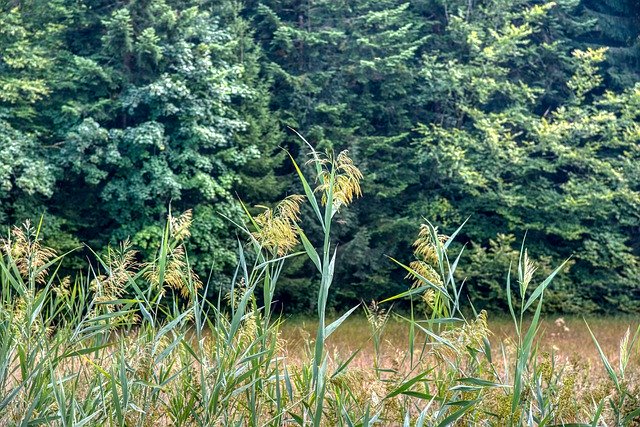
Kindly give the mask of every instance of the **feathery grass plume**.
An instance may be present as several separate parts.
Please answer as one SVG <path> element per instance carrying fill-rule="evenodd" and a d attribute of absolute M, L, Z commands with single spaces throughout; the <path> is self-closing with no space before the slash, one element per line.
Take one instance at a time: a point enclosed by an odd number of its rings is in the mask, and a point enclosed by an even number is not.
<path fill-rule="evenodd" d="M 427 224 L 421 224 L 417 239 L 413 242 L 414 252 L 414 256 L 418 259 L 408 264 L 414 271 L 434 284 L 439 286 L 443 286 L 443 281 L 440 274 L 436 270 L 439 261 L 437 256 L 436 245 Z M 421 279 L 414 274 L 410 272 L 406 275 L 406 279 L 413 279 L 413 287 L 418 287 L 423 285 Z M 442 243 L 446 242 L 447 236 L 438 234 L 438 240 Z"/>
<path fill-rule="evenodd" d="M 337 395 L 344 394 L 348 396 L 352 403 L 359 409 L 369 406 L 380 410 L 386 402 L 382 398 L 388 393 L 386 384 L 378 378 L 368 369 L 355 367 L 347 371 L 329 379 L 330 385 Z M 327 425 L 339 425 L 341 424 L 332 420 L 327 420 Z M 344 407 L 348 408 L 348 402 L 345 398 Z"/>
<path fill-rule="evenodd" d="M 232 289 L 231 289 L 225 294 L 224 299 L 232 308 L 237 309 L 239 304 L 246 292 L 247 288 L 244 277 L 241 277 Z"/>
<path fill-rule="evenodd" d="M 34 228 L 30 220 L 24 222 L 22 227 L 14 226 L 11 230 L 10 235 L 6 238 L 0 239 L 0 243 L 2 254 L 10 258 L 14 263 L 23 278 L 28 278 L 33 274 L 37 273 L 34 279 L 36 283 L 44 283 L 48 273 L 46 269 L 39 270 L 56 256 L 56 252 L 51 248 L 42 245 L 39 235 L 39 229 Z"/>
<path fill-rule="evenodd" d="M 631 350 L 630 345 L 630 339 L 631 337 L 630 332 L 630 327 L 628 327 L 624 336 L 620 341 L 619 348 L 619 368 L 621 373 L 621 377 L 625 378 L 624 376 L 626 365 L 629 359 Z"/>
<path fill-rule="evenodd" d="M 495 424 L 498 425 L 518 425 L 516 424 L 509 424 L 505 422 L 511 415 L 511 406 L 512 394 L 500 388 L 490 388 L 483 394 L 481 403 L 477 406 L 487 414 L 492 414 L 495 418 L 504 424 Z"/>
<path fill-rule="evenodd" d="M 71 277 L 69 276 L 64 276 L 53 288 L 53 290 L 57 296 L 62 297 L 67 297 L 70 295 L 71 281 Z"/>
<path fill-rule="evenodd" d="M 186 261 L 186 253 L 183 245 L 178 245 L 170 251 L 167 257 L 167 261 L 163 273 L 163 285 L 179 292 L 181 296 L 186 297 L 190 295 L 189 279 L 190 279 L 197 289 L 203 286 L 197 274 L 190 269 Z M 156 288 L 160 287 L 160 269 L 157 262 L 145 263 L 146 270 L 143 276 L 148 282 Z M 158 289 L 159 292 L 164 293 L 164 289 Z"/>
<path fill-rule="evenodd" d="M 115 248 L 108 246 L 105 261 L 107 272 L 97 276 L 90 282 L 90 287 L 97 295 L 97 300 L 103 302 L 114 300 L 120 297 L 124 292 L 129 279 L 135 272 L 139 266 L 136 260 L 137 252 L 132 249 L 132 244 L 127 238 Z"/>
<path fill-rule="evenodd" d="M 426 262 L 430 263 L 432 265 L 437 265 L 438 261 L 436 250 L 436 243 L 427 224 L 421 224 L 419 230 L 417 239 L 413 242 L 414 254 L 419 258 Z M 444 243 L 448 240 L 448 236 L 440 234 L 438 234 L 438 229 L 434 228 L 440 243 Z"/>
<path fill-rule="evenodd" d="M 252 345 L 255 341 L 259 334 L 259 328 L 258 326 L 261 320 L 257 311 L 253 311 L 246 314 L 240 325 L 237 335 L 235 338 L 236 345 L 242 348 L 246 348 Z M 252 295 L 252 299 L 256 297 Z"/>
<path fill-rule="evenodd" d="M 528 251 L 525 249 L 523 257 L 523 262 L 524 268 L 522 281 L 520 283 L 521 287 L 525 292 L 531 282 L 533 278 L 534 273 L 536 272 L 537 268 L 533 262 L 528 255 Z"/>
<path fill-rule="evenodd" d="M 373 331 L 380 331 L 384 327 L 387 322 L 389 317 L 389 313 L 383 308 L 374 300 L 368 306 L 363 304 L 364 309 L 367 320 Z"/>
<path fill-rule="evenodd" d="M 435 229 L 438 241 L 434 241 L 430 228 L 427 224 L 421 224 L 418 235 L 413 244 L 415 260 L 409 263 L 410 271 L 406 274 L 405 278 L 412 281 L 412 288 L 424 287 L 423 278 L 440 288 L 444 288 L 444 280 L 442 276 L 438 271 L 439 267 L 439 261 L 437 253 L 437 244 L 446 242 L 448 236 L 437 234 L 437 228 Z M 425 314 L 430 313 L 436 313 L 441 305 L 442 294 L 430 288 L 425 290 L 421 297 Z"/>
<path fill-rule="evenodd" d="M 424 261 L 419 260 L 415 260 L 409 264 L 410 268 L 417 273 L 417 275 L 412 272 L 407 273 L 405 277 L 407 279 L 412 279 L 412 287 L 414 288 L 419 287 L 424 285 L 422 281 L 418 275 L 422 276 L 428 280 L 432 283 L 436 285 L 442 286 L 443 282 L 440 275 L 432 265 Z"/>
<path fill-rule="evenodd" d="M 421 308 L 422 314 L 426 317 L 432 317 L 437 314 L 440 307 L 439 306 L 441 303 L 441 299 L 440 292 L 436 292 L 434 289 L 429 288 L 424 291 L 420 296 L 419 303 L 416 308 Z M 413 288 L 415 288 L 418 284 L 414 283 Z"/>
<path fill-rule="evenodd" d="M 318 162 L 322 168 L 321 172 L 318 177 L 320 183 L 314 192 L 322 192 L 322 203 L 326 206 L 328 194 L 327 193 L 331 185 L 331 179 L 332 171 L 334 172 L 333 195 L 333 207 L 336 212 L 343 206 L 347 206 L 356 198 L 362 196 L 360 182 L 363 178 L 361 171 L 354 165 L 353 161 L 348 155 L 348 150 L 344 150 L 339 153 L 337 157 L 327 155 L 325 159 L 314 158 L 308 162 Z"/>
<path fill-rule="evenodd" d="M 237 334 L 235 338 L 237 345 L 246 347 L 255 339 L 259 323 L 263 320 L 257 310 L 254 310 L 245 314 L 240 323 Z M 236 284 L 224 297 L 224 298 L 235 311 L 239 309 L 241 301 L 248 296 L 248 306 L 257 306 L 255 294 L 247 287 L 244 276 Z"/>
<path fill-rule="evenodd" d="M 4 316 L 4 320 L 8 320 L 11 330 L 16 336 L 20 336 L 24 343 L 29 342 L 35 338 L 39 332 L 43 332 L 48 337 L 53 329 L 49 326 L 45 325 L 41 317 L 38 316 L 31 319 L 31 314 L 34 309 L 34 303 L 38 297 L 42 295 L 42 291 L 34 292 L 34 289 L 26 289 L 22 295 L 16 296 L 11 306 L 2 307 L 1 312 Z"/>
<path fill-rule="evenodd" d="M 624 335 L 620 341 L 620 357 L 618 361 L 618 365 L 620 369 L 620 376 L 622 379 L 626 379 L 627 366 L 631 357 L 634 352 L 634 348 L 637 348 L 636 345 L 638 341 L 638 337 L 640 336 L 640 326 L 639 326 L 635 333 L 631 336 L 631 327 L 627 327 L 627 331 Z M 640 399 L 640 396 L 637 397 Z"/>
<path fill-rule="evenodd" d="M 553 355 L 545 350 L 540 356 L 537 366 L 537 375 L 539 375 L 542 382 L 546 384 L 550 384 L 552 379 L 553 373 L 553 366 L 555 361 Z"/>
<path fill-rule="evenodd" d="M 173 216 L 171 212 L 168 213 L 168 218 L 170 229 L 171 236 L 177 241 L 181 242 L 187 239 L 191 236 L 190 228 L 192 224 L 193 220 L 193 215 L 191 209 L 184 212 L 177 217 Z"/>
<path fill-rule="evenodd" d="M 298 233 L 296 229 L 296 225 L 299 220 L 300 206 L 304 200 L 304 196 L 298 195 L 291 195 L 278 203 L 274 209 L 269 208 L 265 206 L 257 206 L 265 210 L 254 218 L 254 222 L 258 229 L 252 233 L 255 239 L 260 243 L 262 247 L 279 256 L 283 256 L 290 252 L 298 243 Z"/>
<path fill-rule="evenodd" d="M 163 269 L 157 261 L 142 264 L 145 269 L 143 277 L 152 285 L 156 288 L 160 287 L 160 281 L 162 276 L 162 285 L 178 291 L 184 297 L 189 296 L 191 292 L 190 287 L 191 283 L 196 290 L 203 286 L 198 275 L 192 270 L 188 264 L 186 255 L 185 240 L 190 236 L 190 232 L 189 228 L 192 223 L 192 210 L 187 210 L 177 217 L 174 217 L 170 211 L 167 219 L 169 226 L 169 242 L 166 242 L 167 246 L 166 263 Z M 164 293 L 164 289 L 158 289 L 159 293 Z"/>
<path fill-rule="evenodd" d="M 574 371 L 570 371 L 561 373 L 561 383 L 557 385 L 559 389 L 555 397 L 556 413 L 556 417 L 564 422 L 571 420 L 577 421 L 576 416 L 579 412 L 579 407 L 576 392 L 576 387 L 577 373 Z"/>
<path fill-rule="evenodd" d="M 486 311 L 482 310 L 475 319 L 469 322 L 465 322 L 461 327 L 445 331 L 442 335 L 457 347 L 459 353 L 463 353 L 468 348 L 475 349 L 479 349 L 483 346 L 484 340 L 490 336 L 491 332 L 488 325 L 488 315 Z"/>
<path fill-rule="evenodd" d="M 374 299 L 369 306 L 363 304 L 366 317 L 371 329 L 372 337 L 374 348 L 374 368 L 378 369 L 379 365 L 381 337 L 389 318 L 389 311 L 382 308 Z M 378 380 L 379 378 L 379 372 L 377 372 Z"/>

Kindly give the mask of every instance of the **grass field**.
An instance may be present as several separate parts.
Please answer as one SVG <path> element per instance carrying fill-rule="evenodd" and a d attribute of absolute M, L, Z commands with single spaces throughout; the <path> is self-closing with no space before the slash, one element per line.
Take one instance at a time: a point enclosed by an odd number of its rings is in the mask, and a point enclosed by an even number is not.
<path fill-rule="evenodd" d="M 550 427 L 563 425 L 584 426 L 640 426 L 640 373 L 638 367 L 640 335 L 637 318 L 590 318 L 590 328 L 579 318 L 546 318 L 542 316 L 545 292 L 562 265 L 540 283 L 533 279 L 536 267 L 523 250 L 505 285 L 508 320 L 483 311 L 469 317 L 455 273 L 457 261 L 450 263 L 447 248 L 455 236 L 441 236 L 431 224 L 422 225 L 415 252 L 424 260 L 400 265 L 413 279 L 406 291 L 375 304 L 353 308 L 337 318 L 326 313 L 337 255 L 330 237 L 332 216 L 359 194 L 359 172 L 345 154 L 326 159 L 314 152 L 320 188 L 313 191 L 295 163 L 308 200 L 325 234 L 323 246 L 315 248 L 297 223 L 304 196 L 290 196 L 274 209 L 248 219 L 253 229 L 238 225 L 249 241 L 238 245 L 238 267 L 229 289 L 210 299 L 212 289 L 191 270 L 184 242 L 189 235 L 190 213 L 169 218 L 155 259 L 141 264 L 127 242 L 96 257 L 99 267 L 73 279 L 57 275 L 62 257 L 40 243 L 39 227 L 16 227 L 0 245 L 0 426 L 87 426 L 150 427 L 272 426 L 276 427 L 469 426 Z M 292 256 L 306 255 L 318 270 L 319 280 L 309 288 L 318 295 L 317 317 L 282 319 L 273 310 L 273 297 L 285 262 Z M 410 299 L 415 310 L 403 319 L 385 311 L 391 301 Z M 301 245 L 305 252 L 289 253 Z M 324 193 L 319 202 L 314 193 Z"/>
<path fill-rule="evenodd" d="M 585 320 L 589 325 L 610 362 L 614 365 L 618 364 L 620 342 L 629 328 L 633 331 L 639 327 L 640 318 L 625 315 L 617 317 L 580 317 L 556 316 L 543 319 L 540 324 L 540 352 L 554 353 L 559 362 L 568 362 L 572 359 L 578 358 L 589 362 L 594 374 L 602 376 L 606 375 L 596 347 L 585 324 Z M 329 353 L 345 358 L 358 349 L 362 349 L 352 363 L 362 367 L 372 366 L 373 348 L 370 325 L 365 316 L 354 316 L 345 321 L 340 328 L 328 340 L 327 345 Z M 284 322 L 281 328 L 282 337 L 287 344 L 287 354 L 292 360 L 304 358 L 306 340 L 312 337 L 317 327 L 317 321 L 311 318 L 291 317 Z M 392 317 L 387 324 L 382 335 L 381 359 L 389 361 L 396 356 L 399 349 L 403 351 L 407 348 L 409 336 L 409 324 L 401 319 Z M 514 340 L 514 325 L 511 319 L 503 318 L 493 319 L 489 318 L 490 338 L 493 350 L 499 349 L 501 343 L 507 345 Z M 636 370 L 640 364 L 640 349 L 636 348 L 629 366 Z"/>

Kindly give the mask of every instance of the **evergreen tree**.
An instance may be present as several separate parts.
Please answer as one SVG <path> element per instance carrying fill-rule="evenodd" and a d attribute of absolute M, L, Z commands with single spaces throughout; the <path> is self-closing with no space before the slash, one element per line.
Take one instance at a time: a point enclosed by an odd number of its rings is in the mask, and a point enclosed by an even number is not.
<path fill-rule="evenodd" d="M 279 111 L 283 127 L 289 126 L 298 130 L 320 148 L 332 150 L 351 149 L 369 178 L 364 184 L 364 190 L 372 196 L 369 203 L 357 206 L 340 226 L 341 249 L 350 254 L 350 259 L 337 274 L 340 278 L 334 303 L 340 305 L 343 299 L 378 297 L 381 293 L 381 284 L 389 286 L 387 262 L 378 241 L 388 241 L 384 248 L 394 251 L 396 244 L 404 250 L 408 247 L 408 238 L 398 236 L 397 217 L 403 215 L 395 198 L 410 196 L 403 191 L 412 182 L 417 183 L 419 178 L 397 167 L 413 154 L 409 142 L 409 133 L 415 123 L 417 70 L 421 53 L 426 40 L 424 21 L 415 5 L 405 1 L 389 0 L 374 2 L 361 0 L 353 2 L 313 1 L 264 2 L 253 6 L 255 35 L 266 53 L 273 78 L 273 108 Z M 293 290 L 301 286 L 308 271 L 303 269 L 292 274 L 288 287 Z M 282 299 L 298 297 L 299 293 L 294 291 L 281 296 Z M 289 139 L 289 147 L 296 153 L 298 141 Z M 406 226 L 400 236 L 407 235 Z"/>
<path fill-rule="evenodd" d="M 464 236 L 470 241 L 467 291 L 489 308 L 503 291 L 500 278 L 526 229 L 532 254 L 545 272 L 557 261 L 573 254 L 571 272 L 551 290 L 551 309 L 570 311 L 600 308 L 637 310 L 640 241 L 638 237 L 638 88 L 640 16 L 637 3 L 625 0 L 425 0 L 280 0 L 125 0 L 28 0 L 0 2 L 0 222 L 8 225 L 45 214 L 49 244 L 66 250 L 85 242 L 96 248 L 129 237 L 146 256 L 156 246 L 168 205 L 175 211 L 194 209 L 190 257 L 199 270 L 220 279 L 234 262 L 233 228 L 226 218 L 241 215 L 236 191 L 248 206 L 271 203 L 299 189 L 291 188 L 285 147 L 305 165 L 295 128 L 322 151 L 349 149 L 366 176 L 362 187 L 368 198 L 355 204 L 336 227 L 341 261 L 332 295 L 335 308 L 354 300 L 382 297 L 404 289 L 406 280 L 384 255 L 410 255 L 412 239 L 423 216 L 440 225 L 443 232 L 454 229 L 471 214 Z M 295 258 L 277 297 L 289 310 L 311 310 L 315 302 L 307 287 L 314 268 Z"/>
<path fill-rule="evenodd" d="M 607 85 L 617 89 L 632 86 L 640 80 L 640 4 L 635 0 L 582 0 L 582 13 L 593 20 L 593 26 L 590 32 L 579 39 L 588 45 L 608 48 L 607 60 L 604 65 L 608 78 Z"/>
<path fill-rule="evenodd" d="M 513 253 L 514 236 L 499 236 L 500 232 L 528 232 L 527 245 L 531 251 L 550 258 L 540 260 L 548 272 L 549 259 L 559 260 L 573 255 L 574 263 L 569 274 L 550 291 L 549 309 L 561 311 L 639 309 L 633 302 L 638 296 L 638 257 L 632 237 L 640 225 L 635 214 L 640 197 L 634 164 L 638 162 L 637 114 L 627 108 L 637 102 L 637 89 L 618 95 L 610 94 L 596 103 L 590 103 L 589 95 L 603 83 L 597 72 L 598 64 L 604 60 L 604 50 L 575 51 L 572 56 L 574 74 L 565 87 L 572 95 L 560 107 L 547 109 L 544 115 L 537 114 L 545 90 L 539 81 L 512 77 L 522 67 L 536 68 L 536 49 L 548 49 L 532 43 L 532 35 L 538 31 L 550 11 L 534 7 L 520 12 L 518 21 L 506 20 L 500 30 L 484 33 L 461 18 L 451 21 L 450 29 L 465 35 L 467 55 L 449 49 L 425 58 L 424 81 L 437 83 L 431 100 L 443 114 L 442 120 L 421 126 L 419 163 L 433 171 L 432 182 L 421 190 L 436 199 L 436 203 L 418 203 L 418 207 L 447 228 L 452 228 L 468 214 L 472 215 L 465 234 L 475 245 L 470 253 L 473 264 L 465 273 L 469 279 L 467 288 L 475 300 L 490 305 L 503 300 L 503 288 L 497 284 L 498 269 L 505 266 L 504 262 L 490 265 L 490 258 Z M 602 268 L 606 264 L 612 269 L 605 273 Z M 513 67 L 514 58 L 520 67 Z"/>

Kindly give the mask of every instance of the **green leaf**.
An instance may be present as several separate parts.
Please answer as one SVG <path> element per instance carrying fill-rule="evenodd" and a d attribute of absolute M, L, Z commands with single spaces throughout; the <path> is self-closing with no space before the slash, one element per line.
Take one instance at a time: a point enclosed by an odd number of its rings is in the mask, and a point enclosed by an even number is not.
<path fill-rule="evenodd" d="M 305 177 L 292 155 L 288 151 L 287 153 L 294 167 L 303 186 L 304 191 L 307 198 L 323 229 L 327 228 L 321 214 L 319 206 L 317 200 L 313 191 L 309 185 Z"/>
<path fill-rule="evenodd" d="M 298 233 L 303 244 L 305 250 L 310 259 L 314 264 L 319 272 L 322 273 L 322 267 L 319 255 L 301 228 L 297 226 Z"/>
<path fill-rule="evenodd" d="M 621 390 L 620 384 L 617 376 L 614 370 L 605 354 L 587 322 L 583 319 L 587 327 L 593 341 L 597 349 L 602 362 L 610 378 L 615 385 L 617 391 L 620 392 Z"/>
<path fill-rule="evenodd" d="M 524 306 L 523 311 L 525 311 L 541 296 L 544 291 L 554 278 L 562 269 L 567 263 L 570 259 L 567 259 L 548 276 L 541 284 L 537 286 L 533 293 L 530 296 L 527 302 Z"/>
<path fill-rule="evenodd" d="M 349 310 L 339 318 L 333 322 L 325 328 L 324 338 L 327 339 L 345 320 L 360 306 L 358 305 Z"/>

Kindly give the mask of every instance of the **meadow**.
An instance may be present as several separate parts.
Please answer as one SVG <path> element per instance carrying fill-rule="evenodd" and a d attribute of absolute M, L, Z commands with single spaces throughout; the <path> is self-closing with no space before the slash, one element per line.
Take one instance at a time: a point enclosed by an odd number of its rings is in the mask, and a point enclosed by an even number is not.
<path fill-rule="evenodd" d="M 547 316 L 540 321 L 539 344 L 541 352 L 552 354 L 559 363 L 566 363 L 577 358 L 587 363 L 592 377 L 607 382 L 606 371 L 601 364 L 600 356 L 586 325 L 590 327 L 611 364 L 619 365 L 620 343 L 629 328 L 636 328 L 640 322 L 636 317 L 626 315 L 598 317 L 591 315 L 584 318 L 575 316 Z M 327 341 L 327 351 L 331 354 L 337 354 L 344 358 L 356 351 L 361 349 L 350 365 L 362 368 L 372 366 L 375 353 L 371 335 L 371 326 L 363 312 L 349 318 L 341 326 Z M 289 360 L 304 360 L 306 340 L 317 327 L 317 322 L 312 318 L 293 316 L 284 321 L 280 331 L 286 344 L 286 355 Z M 381 336 L 381 359 L 389 361 L 396 356 L 396 351 L 407 348 L 409 335 L 409 324 L 400 318 L 392 316 L 386 325 Z M 505 317 L 488 318 L 489 334 L 488 338 L 493 349 L 499 349 L 501 345 L 507 345 L 515 339 L 512 320 Z M 639 370 L 640 354 L 636 348 L 629 364 L 631 370 Z M 499 355 L 495 352 L 494 359 Z"/>
<path fill-rule="evenodd" d="M 0 426 L 253 427 L 640 426 L 640 0 L 0 0 Z"/>
<path fill-rule="evenodd" d="M 238 241 L 238 264 L 229 289 L 217 291 L 192 271 L 186 247 L 191 227 L 191 212 L 169 216 L 155 259 L 141 262 L 128 242 L 94 254 L 95 260 L 84 274 L 72 278 L 59 275 L 61 256 L 41 243 L 41 224 L 15 227 L 3 242 L 0 266 L 0 424 L 10 426 L 219 426 L 470 426 L 637 425 L 640 421 L 640 382 L 637 346 L 640 328 L 632 318 L 542 318 L 545 292 L 564 264 L 538 283 L 534 281 L 535 266 L 524 247 L 505 281 L 509 312 L 496 317 L 465 302 L 456 270 L 460 255 L 448 253 L 458 231 L 445 237 L 431 223 L 424 224 L 414 246 L 416 260 L 407 264 L 391 259 L 408 272 L 407 290 L 377 302 L 360 304 L 334 317 L 328 316 L 327 304 L 337 260 L 330 233 L 334 217 L 360 195 L 361 173 L 346 152 L 327 156 L 309 147 L 310 180 L 292 158 L 304 194 L 292 196 L 254 216 L 247 211 L 246 221 L 236 224 L 243 240 Z M 310 280 L 310 292 L 317 294 L 317 316 L 312 319 L 288 318 L 273 312 L 273 296 L 286 261 L 307 256 L 318 272 L 318 281 Z M 302 229 L 300 216 L 305 203 L 325 237 L 314 245 Z M 412 302 L 409 312 L 394 312 L 391 307 L 399 299 Z"/>

